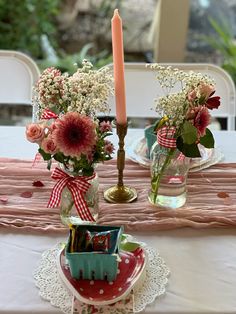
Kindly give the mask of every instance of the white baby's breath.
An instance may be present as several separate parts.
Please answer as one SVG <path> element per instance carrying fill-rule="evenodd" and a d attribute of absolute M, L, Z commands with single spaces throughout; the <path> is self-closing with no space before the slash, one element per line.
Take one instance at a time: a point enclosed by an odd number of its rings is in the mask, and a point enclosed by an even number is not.
<path fill-rule="evenodd" d="M 163 66 L 156 63 L 152 64 L 149 64 L 146 66 L 155 71 L 156 75 L 156 79 L 160 85 L 164 94 L 155 100 L 155 109 L 159 116 L 163 117 L 164 116 L 168 117 L 167 123 L 171 126 L 173 125 L 178 128 L 183 122 L 186 116 L 186 113 L 191 106 L 194 104 L 188 100 L 188 95 L 191 91 L 196 90 L 196 95 L 199 99 L 202 95 L 202 91 L 198 88 L 201 84 L 203 85 L 214 86 L 215 83 L 213 79 L 205 75 L 191 71 L 187 72 L 178 69 L 171 66 Z M 198 104 L 196 102 L 196 107 Z"/>
<path fill-rule="evenodd" d="M 76 72 L 71 76 L 67 74 L 63 74 L 58 70 L 54 68 L 48 68 L 42 73 L 34 91 L 34 97 L 33 102 L 38 108 L 38 116 L 40 117 L 42 113 L 46 108 L 56 113 L 76 112 L 94 117 L 98 113 L 109 113 L 108 99 L 113 93 L 113 78 L 109 69 L 105 67 L 99 70 L 94 70 L 92 64 L 85 59 L 82 64 L 82 68 L 78 68 Z"/>

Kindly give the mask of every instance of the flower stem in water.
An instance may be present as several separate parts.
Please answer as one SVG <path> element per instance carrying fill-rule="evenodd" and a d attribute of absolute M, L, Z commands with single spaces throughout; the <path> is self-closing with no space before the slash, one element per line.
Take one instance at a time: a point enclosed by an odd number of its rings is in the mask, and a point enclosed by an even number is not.
<path fill-rule="evenodd" d="M 158 191 L 161 179 L 163 174 L 170 162 L 175 151 L 175 149 L 169 149 L 168 155 L 166 156 L 165 161 L 159 172 L 152 177 L 151 183 L 153 195 L 153 200 L 154 204 L 156 203 L 157 195 L 158 195 Z"/>

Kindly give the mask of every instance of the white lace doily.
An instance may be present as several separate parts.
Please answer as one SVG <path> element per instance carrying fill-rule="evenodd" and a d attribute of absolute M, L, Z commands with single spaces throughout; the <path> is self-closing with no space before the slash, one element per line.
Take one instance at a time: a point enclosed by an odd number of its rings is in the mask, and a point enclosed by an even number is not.
<path fill-rule="evenodd" d="M 73 296 L 71 292 L 66 288 L 59 276 L 57 269 L 57 261 L 58 255 L 64 246 L 65 245 L 61 243 L 43 253 L 42 258 L 38 267 L 34 273 L 34 277 L 36 285 L 39 289 L 39 295 L 44 299 L 50 302 L 53 306 L 58 307 L 66 314 L 70 314 L 71 312 Z M 148 264 L 146 270 L 146 275 L 142 284 L 136 290 L 134 286 L 134 312 L 139 312 L 143 311 L 147 304 L 152 303 L 156 298 L 165 293 L 165 288 L 168 281 L 169 270 L 164 261 L 157 251 L 143 243 L 141 243 L 147 253 L 148 259 Z"/>

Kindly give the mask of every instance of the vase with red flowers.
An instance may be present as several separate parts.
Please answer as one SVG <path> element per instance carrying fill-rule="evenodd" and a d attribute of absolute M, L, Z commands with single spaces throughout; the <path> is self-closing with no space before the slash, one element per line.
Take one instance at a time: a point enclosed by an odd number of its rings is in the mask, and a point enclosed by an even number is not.
<path fill-rule="evenodd" d="M 155 205 L 170 208 L 177 208 L 183 206 L 186 200 L 187 191 L 186 184 L 189 162 L 189 158 L 201 157 L 199 145 L 208 148 L 214 148 L 214 139 L 212 134 L 208 127 L 211 120 L 210 110 L 217 109 L 220 105 L 220 96 L 214 96 L 215 90 L 215 82 L 209 76 L 193 72 L 185 72 L 170 66 L 166 67 L 156 64 L 152 64 L 148 66 L 156 72 L 156 78 L 163 90 L 164 95 L 155 100 L 157 113 L 161 118 L 158 122 L 155 128 L 157 136 L 157 140 L 152 148 L 151 155 L 152 160 L 151 173 L 151 188 L 148 197 L 150 202 Z"/>

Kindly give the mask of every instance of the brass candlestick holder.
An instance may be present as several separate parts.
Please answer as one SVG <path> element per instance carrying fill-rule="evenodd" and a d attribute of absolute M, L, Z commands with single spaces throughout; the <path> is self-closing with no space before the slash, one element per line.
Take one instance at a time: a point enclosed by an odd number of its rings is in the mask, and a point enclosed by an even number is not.
<path fill-rule="evenodd" d="M 117 154 L 117 160 L 118 178 L 118 182 L 116 186 L 111 187 L 104 192 L 104 197 L 107 202 L 114 203 L 129 203 L 137 199 L 137 191 L 133 188 L 124 185 L 123 182 L 123 172 L 125 165 L 125 156 L 124 143 L 124 139 L 127 133 L 127 130 L 128 124 L 120 125 L 122 124 L 116 124 L 117 136 L 118 134 L 119 140 L 119 144 L 118 142 L 119 148 Z"/>

